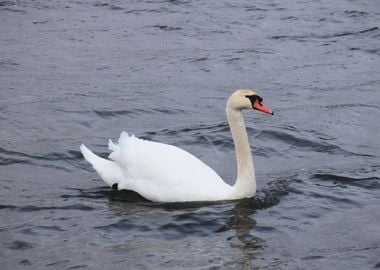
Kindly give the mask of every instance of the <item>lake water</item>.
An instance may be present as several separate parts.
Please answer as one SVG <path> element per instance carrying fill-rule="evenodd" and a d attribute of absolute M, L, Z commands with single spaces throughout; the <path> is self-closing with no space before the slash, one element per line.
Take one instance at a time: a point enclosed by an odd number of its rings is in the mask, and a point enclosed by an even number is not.
<path fill-rule="evenodd" d="M 183 1 L 179 0 L 163 1 L 75 1 L 9 0 L 0 3 L 0 269 L 371 269 L 380 268 L 380 75 L 380 2 L 375 0 L 299 1 Z M 255 89 L 276 114 L 272 117 L 255 111 L 246 112 L 245 117 L 255 163 L 258 192 L 256 198 L 232 202 L 167 204 L 149 203 L 132 193 L 109 190 L 80 154 L 79 146 L 82 142 L 102 156 L 108 156 L 107 139 L 117 139 L 122 129 L 141 137 L 178 146 L 194 154 L 212 167 L 231 185 L 235 180 L 235 154 L 225 115 L 225 102 L 230 93 L 239 88 Z"/>

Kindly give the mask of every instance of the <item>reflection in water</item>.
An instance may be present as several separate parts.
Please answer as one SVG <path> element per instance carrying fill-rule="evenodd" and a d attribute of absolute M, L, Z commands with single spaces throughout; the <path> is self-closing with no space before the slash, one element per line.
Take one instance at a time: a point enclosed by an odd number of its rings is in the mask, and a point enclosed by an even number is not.
<path fill-rule="evenodd" d="M 253 230 L 256 225 L 256 221 L 252 217 L 255 210 L 254 200 L 250 199 L 245 199 L 237 202 L 235 206 L 231 211 L 230 218 L 226 222 L 225 226 L 225 230 L 233 229 L 236 233 L 236 237 L 239 242 L 231 242 L 231 247 L 240 250 L 242 256 L 236 261 L 242 269 L 255 269 L 252 263 L 258 250 L 261 249 L 264 240 L 257 237 L 253 235 Z"/>
<path fill-rule="evenodd" d="M 207 202 L 177 203 L 153 203 L 146 200 L 138 194 L 132 191 L 118 191 L 107 188 L 91 190 L 82 190 L 80 196 L 94 199 L 106 199 L 108 207 L 113 214 L 106 219 L 109 221 L 93 228 L 105 234 L 110 239 L 114 239 L 104 248 L 110 252 L 121 253 L 131 257 L 136 250 L 136 238 L 143 237 L 144 241 L 138 248 L 138 252 L 143 256 L 149 256 L 152 249 L 158 249 L 162 256 L 167 256 L 171 264 L 175 267 L 180 261 L 189 260 L 188 256 L 184 258 L 173 256 L 177 252 L 183 254 L 196 251 L 202 253 L 206 258 L 211 255 L 215 258 L 220 257 L 219 266 L 228 266 L 231 262 L 235 267 L 237 263 L 242 269 L 255 269 L 256 265 L 252 265 L 257 259 L 264 247 L 265 240 L 255 235 L 256 221 L 253 216 L 256 211 L 272 207 L 280 202 L 281 197 L 288 194 L 290 180 L 295 178 L 289 176 L 285 178 L 280 178 L 268 184 L 266 188 L 259 191 L 254 198 L 235 201 Z M 218 248 L 222 242 L 223 249 Z M 230 254 L 234 254 L 232 261 Z M 206 259 L 205 264 L 209 265 Z M 215 264 L 215 259 L 211 264 Z"/>
<path fill-rule="evenodd" d="M 256 222 L 252 217 L 254 213 L 261 204 L 257 201 L 253 199 L 246 199 L 235 202 L 223 201 L 225 202 L 167 203 L 152 203 L 147 201 L 136 193 L 131 191 L 115 191 L 109 190 L 104 192 L 108 198 L 110 208 L 121 220 L 107 226 L 116 226 L 120 228 L 124 225 L 126 229 L 133 227 L 138 230 L 139 225 L 146 235 L 147 225 L 150 231 L 154 231 L 158 229 L 162 232 L 164 238 L 169 241 L 189 237 L 203 237 L 206 242 L 208 237 L 216 233 L 220 233 L 230 231 L 234 231 L 234 236 L 228 236 L 225 240 L 233 250 L 237 250 L 240 256 L 234 258 L 234 263 L 238 262 L 242 269 L 255 269 L 251 263 L 255 258 L 255 254 L 262 248 L 264 240 L 253 235 Z M 158 211 L 163 218 L 161 224 L 157 223 L 151 224 L 151 216 L 156 216 Z M 131 224 L 131 222 L 140 222 L 140 224 Z M 140 217 L 136 220 L 136 214 Z"/>

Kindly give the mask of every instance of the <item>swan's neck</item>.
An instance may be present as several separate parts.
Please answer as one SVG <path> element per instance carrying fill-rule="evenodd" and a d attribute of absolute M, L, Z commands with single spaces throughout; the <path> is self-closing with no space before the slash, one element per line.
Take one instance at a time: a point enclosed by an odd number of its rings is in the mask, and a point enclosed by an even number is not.
<path fill-rule="evenodd" d="M 226 112 L 234 143 L 237 161 L 237 179 L 235 184 L 233 187 L 232 197 L 235 199 L 241 198 L 250 197 L 254 196 L 256 192 L 256 184 L 252 156 L 247 134 L 245 125 L 243 117 L 241 110 L 235 109 L 227 106 Z"/>

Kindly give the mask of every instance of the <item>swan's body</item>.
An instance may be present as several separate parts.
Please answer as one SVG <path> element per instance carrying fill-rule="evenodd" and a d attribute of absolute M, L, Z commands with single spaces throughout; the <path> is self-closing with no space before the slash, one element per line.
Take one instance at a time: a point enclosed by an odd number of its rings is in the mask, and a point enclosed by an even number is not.
<path fill-rule="evenodd" d="M 235 145 L 238 175 L 234 186 L 225 183 L 217 173 L 200 160 L 186 151 L 174 146 L 140 139 L 134 136 L 129 136 L 126 132 L 122 132 L 117 144 L 109 141 L 109 148 L 112 152 L 109 156 L 109 161 L 94 154 L 85 146 L 81 144 L 81 151 L 86 160 L 91 164 L 105 182 L 111 187 L 116 185 L 119 190 L 125 189 L 135 191 L 148 200 L 159 202 L 213 201 L 224 200 L 232 200 L 251 197 L 255 195 L 256 187 L 252 157 L 241 109 L 254 108 L 273 114 L 269 108 L 261 104 L 261 98 L 257 96 L 255 92 L 247 90 L 238 90 L 228 99 L 226 111 L 228 120 Z"/>

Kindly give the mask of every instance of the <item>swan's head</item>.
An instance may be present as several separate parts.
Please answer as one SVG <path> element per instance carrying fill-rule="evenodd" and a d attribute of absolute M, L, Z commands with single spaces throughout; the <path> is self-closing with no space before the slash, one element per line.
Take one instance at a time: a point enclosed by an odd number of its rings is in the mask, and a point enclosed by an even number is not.
<path fill-rule="evenodd" d="M 234 109 L 240 110 L 247 109 L 253 109 L 261 111 L 272 115 L 274 114 L 272 110 L 268 107 L 262 104 L 263 99 L 254 91 L 250 90 L 238 90 L 232 94 L 229 98 L 227 103 L 227 107 Z"/>

